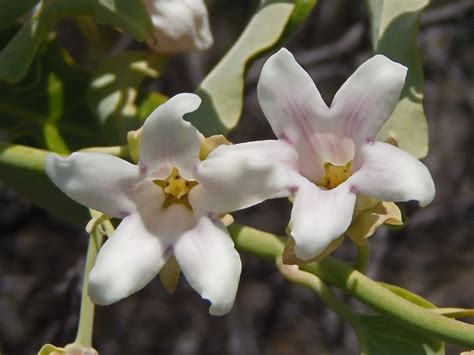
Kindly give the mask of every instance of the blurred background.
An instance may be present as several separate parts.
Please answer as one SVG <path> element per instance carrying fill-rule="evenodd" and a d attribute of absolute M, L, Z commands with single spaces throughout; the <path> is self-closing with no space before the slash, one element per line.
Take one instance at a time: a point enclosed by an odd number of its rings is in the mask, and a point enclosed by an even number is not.
<path fill-rule="evenodd" d="M 425 76 L 425 109 L 430 131 L 430 152 L 425 160 L 435 180 L 437 195 L 432 205 L 422 209 L 411 203 L 400 204 L 410 221 L 406 228 L 395 231 L 381 230 L 371 239 L 372 257 L 368 275 L 378 280 L 399 285 L 420 294 L 439 306 L 474 307 L 474 157 L 474 0 L 433 0 L 423 15 L 419 43 Z M 253 355 L 358 354 L 354 333 L 319 301 L 311 291 L 288 283 L 279 275 L 274 266 L 243 254 L 243 271 L 235 306 L 226 317 L 208 316 L 208 306 L 182 277 L 175 294 L 168 294 L 157 278 L 140 292 L 111 306 L 97 308 L 94 345 L 103 355 L 121 354 L 212 355 Z M 74 339 L 79 307 L 81 282 L 87 239 L 85 232 L 53 218 L 6 187 L 0 186 L 0 354 L 35 354 L 44 342 L 65 345 Z M 368 18 L 363 1 L 337 0 L 321 0 L 307 22 L 284 44 L 314 79 L 326 102 L 330 103 L 335 92 L 359 64 L 371 56 Z M 169 97 L 180 92 L 192 92 L 236 39 L 258 5 L 256 0 L 213 1 L 207 1 L 215 46 L 206 52 L 176 55 L 168 63 L 161 77 L 145 84 Z M 257 101 L 256 85 L 264 58 L 252 64 L 247 76 L 244 113 L 240 124 L 229 136 L 235 142 L 273 137 Z M 283 234 L 289 218 L 290 204 L 282 199 L 267 202 L 234 215 L 237 222 L 273 232 Z M 65 19 L 58 24 L 63 35 L 60 41 L 81 52 L 74 21 Z M 354 246 L 348 239 L 335 255 L 350 261 L 355 255 Z M 348 298 L 343 299 L 355 309 L 364 310 L 363 306 Z M 448 345 L 447 354 L 459 354 L 460 348 Z M 136 42 L 125 40 L 124 46 L 137 47 Z"/>

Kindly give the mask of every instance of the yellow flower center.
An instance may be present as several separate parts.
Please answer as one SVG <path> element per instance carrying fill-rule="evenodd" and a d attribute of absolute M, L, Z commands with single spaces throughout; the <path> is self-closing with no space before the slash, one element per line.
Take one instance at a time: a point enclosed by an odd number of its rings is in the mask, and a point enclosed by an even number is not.
<path fill-rule="evenodd" d="M 165 199 L 163 205 L 164 209 L 168 207 L 174 203 L 182 204 L 190 209 L 192 209 L 191 205 L 189 204 L 188 197 L 190 190 L 199 183 L 196 181 L 189 181 L 183 178 L 179 173 L 178 168 L 173 168 L 172 172 L 166 179 L 162 180 L 154 180 L 154 183 L 162 188 L 165 194 Z"/>
<path fill-rule="evenodd" d="M 325 176 L 317 185 L 325 188 L 329 190 L 334 188 L 338 186 L 345 181 L 351 176 L 351 169 L 352 161 L 350 161 L 344 165 L 334 165 L 328 162 L 324 165 L 325 172 Z"/>

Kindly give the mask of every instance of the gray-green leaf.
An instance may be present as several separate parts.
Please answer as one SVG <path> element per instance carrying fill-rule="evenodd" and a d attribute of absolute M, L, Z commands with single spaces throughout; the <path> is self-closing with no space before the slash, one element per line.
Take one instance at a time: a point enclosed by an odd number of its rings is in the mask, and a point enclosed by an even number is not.
<path fill-rule="evenodd" d="M 402 92 L 400 101 L 392 115 L 379 133 L 378 139 L 385 140 L 391 135 L 398 140 L 399 147 L 419 158 L 426 156 L 428 151 L 428 129 L 423 107 L 423 74 L 417 46 L 417 40 L 420 17 L 429 0 L 366 0 L 370 12 L 372 43 L 374 51 L 385 55 L 393 60 L 401 63 L 408 67 L 408 72 L 405 85 Z"/>
<path fill-rule="evenodd" d="M 279 40 L 292 13 L 295 5 L 287 3 L 274 3 L 260 9 L 251 20 L 238 40 L 220 62 L 206 78 L 196 92 L 202 98 L 203 102 L 198 110 L 189 115 L 194 125 L 205 135 L 224 133 L 235 127 L 241 115 L 243 100 L 244 75 L 247 64 L 254 58 L 271 47 Z"/>

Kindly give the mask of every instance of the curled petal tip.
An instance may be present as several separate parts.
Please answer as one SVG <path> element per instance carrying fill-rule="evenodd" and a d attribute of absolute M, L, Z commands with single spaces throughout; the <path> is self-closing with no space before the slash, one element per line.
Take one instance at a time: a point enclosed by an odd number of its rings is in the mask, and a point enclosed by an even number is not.
<path fill-rule="evenodd" d="M 402 64 L 394 61 L 383 55 L 379 54 L 371 58 L 366 62 L 374 62 L 374 68 L 377 68 L 377 74 L 381 80 L 400 80 L 404 82 L 408 68 Z"/>

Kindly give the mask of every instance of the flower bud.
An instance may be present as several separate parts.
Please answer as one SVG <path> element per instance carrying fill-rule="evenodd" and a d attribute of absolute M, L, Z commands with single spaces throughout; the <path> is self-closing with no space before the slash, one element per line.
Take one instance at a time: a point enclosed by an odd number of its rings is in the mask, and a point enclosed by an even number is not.
<path fill-rule="evenodd" d="M 75 343 L 71 344 L 67 344 L 64 348 L 55 346 L 51 344 L 44 344 L 38 353 L 38 355 L 98 355 L 98 353 L 95 349 L 91 348 L 87 348 Z"/>
<path fill-rule="evenodd" d="M 154 28 L 153 30 L 152 39 L 147 42 L 154 51 L 171 53 L 195 50 L 204 50 L 210 47 L 213 43 L 213 38 L 209 26 L 207 8 L 202 0 L 145 0 L 144 3 L 150 14 Z"/>

